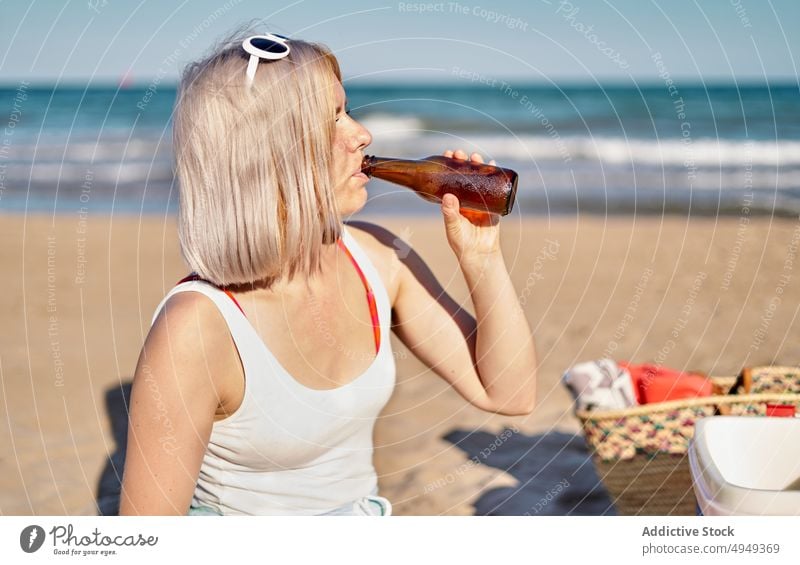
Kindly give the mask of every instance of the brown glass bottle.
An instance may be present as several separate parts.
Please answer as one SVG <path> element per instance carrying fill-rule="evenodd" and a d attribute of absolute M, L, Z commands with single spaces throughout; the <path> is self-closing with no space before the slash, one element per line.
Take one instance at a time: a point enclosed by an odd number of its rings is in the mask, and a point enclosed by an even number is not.
<path fill-rule="evenodd" d="M 504 215 L 511 212 L 514 202 L 517 188 L 518 174 L 513 170 L 496 166 L 434 155 L 420 160 L 411 160 L 370 156 L 364 156 L 361 170 L 364 174 L 410 188 L 425 199 L 434 202 L 440 202 L 444 194 L 451 193 L 458 197 L 461 207 Z"/>

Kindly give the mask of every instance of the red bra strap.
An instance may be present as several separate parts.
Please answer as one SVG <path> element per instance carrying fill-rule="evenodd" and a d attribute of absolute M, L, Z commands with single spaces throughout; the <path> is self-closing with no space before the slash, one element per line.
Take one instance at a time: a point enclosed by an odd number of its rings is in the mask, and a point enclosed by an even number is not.
<path fill-rule="evenodd" d="M 372 323 L 373 331 L 376 347 L 376 353 L 380 352 L 381 334 L 380 322 L 376 303 L 373 291 L 369 282 L 355 259 L 340 237 L 338 241 L 339 247 L 345 252 L 354 266 L 367 292 L 367 299 Z"/>
<path fill-rule="evenodd" d="M 223 287 L 220 287 L 212 282 L 202 278 L 195 273 L 193 273 L 180 280 L 177 284 L 180 284 L 185 282 L 198 280 L 209 283 L 226 293 L 240 310 L 242 314 L 246 316 L 243 310 L 231 292 Z"/>

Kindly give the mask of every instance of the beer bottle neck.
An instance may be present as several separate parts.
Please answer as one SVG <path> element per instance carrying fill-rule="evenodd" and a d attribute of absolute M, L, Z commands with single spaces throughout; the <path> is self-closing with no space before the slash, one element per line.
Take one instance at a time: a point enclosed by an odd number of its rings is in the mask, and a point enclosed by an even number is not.
<path fill-rule="evenodd" d="M 362 161 L 361 171 L 369 177 L 372 177 L 376 169 L 380 169 L 398 171 L 402 170 L 408 166 L 418 166 L 420 162 L 412 160 L 384 157 L 371 156 L 365 155 Z"/>

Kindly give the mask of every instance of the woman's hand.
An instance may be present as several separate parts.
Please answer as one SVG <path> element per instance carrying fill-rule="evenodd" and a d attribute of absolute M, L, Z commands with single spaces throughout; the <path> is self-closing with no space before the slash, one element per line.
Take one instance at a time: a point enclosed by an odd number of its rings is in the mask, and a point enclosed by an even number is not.
<path fill-rule="evenodd" d="M 442 209 L 448 241 L 460 262 L 482 262 L 491 255 L 500 253 L 499 236 L 499 215 L 494 213 L 477 211 L 469 209 L 460 209 L 458 197 L 447 192 L 442 199 Z M 459 149 L 455 151 L 450 150 L 444 151 L 444 156 L 457 159 L 466 160 L 469 156 L 463 150 Z M 482 156 L 474 152 L 469 158 L 473 163 L 484 163 Z M 490 160 L 489 165 L 496 165 L 495 160 Z"/>

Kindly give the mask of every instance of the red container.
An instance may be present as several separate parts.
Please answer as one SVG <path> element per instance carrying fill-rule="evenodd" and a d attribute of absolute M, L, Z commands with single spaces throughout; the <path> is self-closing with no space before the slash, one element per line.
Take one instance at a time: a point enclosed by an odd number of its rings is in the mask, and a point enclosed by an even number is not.
<path fill-rule="evenodd" d="M 796 412 L 795 405 L 766 404 L 766 416 L 781 417 L 794 417 Z"/>

